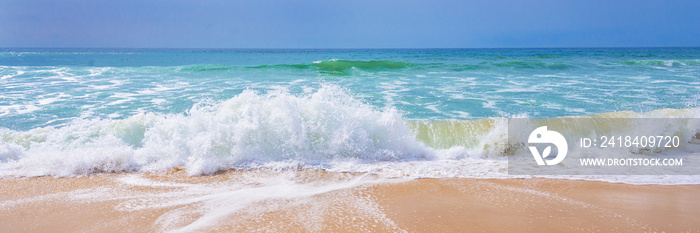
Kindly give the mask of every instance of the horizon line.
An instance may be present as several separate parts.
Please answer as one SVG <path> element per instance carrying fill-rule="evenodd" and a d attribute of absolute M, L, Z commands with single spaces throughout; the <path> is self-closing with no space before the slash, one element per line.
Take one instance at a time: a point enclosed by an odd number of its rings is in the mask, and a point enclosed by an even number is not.
<path fill-rule="evenodd" d="M 620 49 L 624 48 L 629 49 L 639 48 L 637 49 L 650 48 L 700 48 L 700 45 L 696 46 L 620 46 L 616 47 L 610 46 L 603 46 L 597 47 L 593 46 L 567 47 L 412 47 L 408 48 L 392 47 L 383 48 L 377 47 L 373 47 L 333 48 L 329 47 L 321 48 L 303 47 L 293 48 L 245 48 L 223 47 L 38 47 L 0 47 L 0 49 L 142 49 L 146 50 L 150 49 L 185 50 L 419 50 L 462 49 Z"/>

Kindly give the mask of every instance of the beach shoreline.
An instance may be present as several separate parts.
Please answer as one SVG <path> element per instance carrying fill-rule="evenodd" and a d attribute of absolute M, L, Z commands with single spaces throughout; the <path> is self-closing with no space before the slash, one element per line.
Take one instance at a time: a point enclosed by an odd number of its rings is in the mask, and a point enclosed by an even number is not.
<path fill-rule="evenodd" d="M 0 226 L 0 232 L 103 232 L 204 231 L 208 232 L 255 231 L 302 231 L 345 232 L 367 231 L 396 232 L 480 232 L 487 231 L 510 232 L 537 232 L 546 231 L 569 232 L 630 232 L 649 231 L 680 232 L 700 229 L 700 223 L 694 220 L 700 213 L 700 203 L 693 200 L 700 194 L 700 185 L 639 185 L 593 181 L 541 178 L 521 179 L 490 179 L 456 178 L 402 180 L 378 180 L 357 174 L 316 171 L 290 171 L 280 175 L 273 171 L 229 171 L 210 176 L 187 176 L 183 170 L 158 173 L 120 173 L 64 178 L 45 177 L 0 179 L 0 217 L 5 223 Z M 286 177 L 275 182 L 262 184 L 260 180 L 276 180 L 269 177 Z M 257 176 L 265 177 L 259 180 L 250 179 Z M 237 187 L 243 182 L 250 185 Z M 261 197 L 248 200 L 252 195 Z"/>

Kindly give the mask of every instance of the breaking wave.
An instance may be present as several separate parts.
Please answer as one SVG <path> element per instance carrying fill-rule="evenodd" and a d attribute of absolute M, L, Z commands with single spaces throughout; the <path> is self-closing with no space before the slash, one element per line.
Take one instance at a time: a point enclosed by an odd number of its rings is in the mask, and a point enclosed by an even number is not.
<path fill-rule="evenodd" d="M 355 99 L 338 86 L 324 86 L 314 93 L 303 96 L 294 96 L 282 91 L 263 95 L 253 91 L 245 91 L 237 96 L 220 103 L 196 105 L 185 114 L 168 115 L 149 113 L 135 115 L 122 120 L 98 119 L 79 119 L 62 128 L 45 127 L 24 131 L 0 130 L 0 175 L 53 175 L 57 176 L 80 175 L 100 172 L 147 171 L 165 170 L 184 165 L 190 175 L 210 174 L 223 169 L 251 167 L 283 161 L 303 165 L 325 167 L 329 161 L 349 161 L 364 163 L 432 158 L 433 152 L 416 140 L 398 111 L 394 109 L 378 110 Z"/>
<path fill-rule="evenodd" d="M 15 176 L 70 176 L 109 172 L 160 171 L 182 167 L 191 175 L 212 174 L 220 170 L 261 168 L 286 169 L 306 168 L 351 171 L 365 171 L 371 165 L 418 161 L 455 161 L 467 158 L 489 159 L 506 157 L 513 146 L 508 144 L 507 118 L 489 118 L 473 120 L 416 121 L 405 119 L 399 111 L 393 108 L 379 109 L 360 101 L 339 86 L 325 85 L 314 92 L 302 95 L 293 95 L 281 90 L 264 94 L 249 89 L 230 99 L 217 103 L 201 103 L 180 114 L 141 113 L 122 119 L 78 119 L 63 127 L 42 127 L 24 131 L 0 129 L 0 177 Z M 592 118 L 698 118 L 700 109 L 662 109 L 646 113 L 618 112 L 581 116 Z M 696 138 L 700 127 L 680 127 L 686 142 Z M 589 126 L 600 128 L 611 127 L 605 124 Z M 533 121 L 547 121 L 547 119 L 533 119 Z"/>

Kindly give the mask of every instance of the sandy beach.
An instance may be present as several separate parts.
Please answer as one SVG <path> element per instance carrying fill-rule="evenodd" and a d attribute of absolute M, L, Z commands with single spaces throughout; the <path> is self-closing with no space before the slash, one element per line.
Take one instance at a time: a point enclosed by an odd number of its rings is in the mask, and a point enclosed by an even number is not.
<path fill-rule="evenodd" d="M 700 193 L 699 185 L 635 185 L 603 182 L 536 178 L 528 179 L 420 179 L 407 181 L 375 180 L 355 174 L 330 173 L 314 171 L 292 171 L 283 175 L 290 185 L 254 183 L 250 178 L 256 176 L 271 177 L 280 175 L 273 172 L 259 171 L 232 171 L 210 176 L 186 176 L 182 170 L 166 173 L 104 174 L 87 177 L 63 178 L 44 177 L 28 178 L 6 178 L 0 180 L 0 228 L 1 232 L 127 232 L 194 231 L 217 232 L 264 231 L 349 232 L 363 231 L 382 232 L 607 232 L 690 232 L 700 230 L 700 204 L 695 200 Z M 249 186 L 233 187 L 241 183 L 253 184 Z M 348 184 L 344 181 L 355 182 L 345 186 L 335 184 Z M 302 189 L 294 189 L 298 183 Z"/>

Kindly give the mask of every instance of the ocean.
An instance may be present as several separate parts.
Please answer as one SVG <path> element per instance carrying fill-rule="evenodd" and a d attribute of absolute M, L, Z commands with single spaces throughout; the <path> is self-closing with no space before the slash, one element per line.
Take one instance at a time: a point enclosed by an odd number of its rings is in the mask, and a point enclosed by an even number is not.
<path fill-rule="evenodd" d="M 46 176 L 67 177 L 119 172 L 158 172 L 182 168 L 190 175 L 211 175 L 221 171 L 266 169 L 283 172 L 298 169 L 368 174 L 389 178 L 511 178 L 506 171 L 507 157 L 504 153 L 508 118 L 554 118 L 578 116 L 610 116 L 630 118 L 657 117 L 697 118 L 700 113 L 700 48 L 548 48 L 544 49 L 156 49 L 0 49 L 0 177 L 23 177 Z M 634 183 L 686 184 L 700 182 L 696 176 L 571 176 L 565 178 Z"/>

